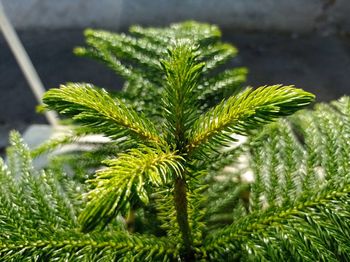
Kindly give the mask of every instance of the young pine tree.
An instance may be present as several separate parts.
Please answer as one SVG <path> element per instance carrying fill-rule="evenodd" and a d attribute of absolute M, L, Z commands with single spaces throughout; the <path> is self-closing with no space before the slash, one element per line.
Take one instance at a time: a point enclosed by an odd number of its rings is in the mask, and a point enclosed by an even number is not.
<path fill-rule="evenodd" d="M 264 125 L 291 114 L 310 103 L 315 96 L 292 86 L 267 86 L 238 92 L 246 70 L 227 69 L 222 73 L 219 66 L 235 54 L 235 49 L 219 41 L 220 33 L 215 26 L 187 22 L 164 29 L 132 27 L 132 36 L 113 34 L 100 31 L 87 31 L 88 48 L 78 49 L 79 54 L 96 57 L 106 63 L 125 78 L 124 92 L 112 95 L 89 84 L 69 84 L 47 92 L 44 99 L 46 105 L 80 124 L 79 133 L 101 133 L 113 140 L 105 164 L 87 183 L 81 184 L 57 171 L 36 171 L 31 165 L 30 154 L 16 133 L 12 134 L 7 164 L 0 163 L 1 194 L 0 211 L 0 256 L 5 261 L 258 261 L 346 261 L 350 259 L 349 236 L 349 165 L 350 103 L 348 97 L 329 105 L 319 105 L 315 111 L 303 111 L 289 119 L 279 120 L 261 129 Z M 241 147 L 231 148 L 237 134 L 250 136 L 248 142 Z M 254 182 L 246 183 L 243 178 L 254 173 Z"/>
<path fill-rule="evenodd" d="M 288 116 L 313 101 L 314 95 L 290 86 L 266 86 L 255 89 L 248 88 L 239 94 L 228 97 L 218 103 L 214 101 L 204 102 L 203 97 L 224 97 L 213 88 L 205 90 L 205 86 L 212 84 L 219 86 L 218 81 L 222 82 L 221 89 L 229 89 L 232 72 L 228 71 L 219 74 L 212 71 L 214 63 L 219 63 L 222 51 L 233 50 L 226 45 L 222 48 L 208 45 L 212 36 L 192 39 L 184 33 L 149 37 L 153 31 L 138 30 L 148 35 L 143 39 L 145 46 L 135 46 L 133 50 L 123 47 L 117 40 L 108 46 L 123 58 L 131 62 L 134 67 L 126 67 L 111 55 L 107 55 L 109 48 L 94 50 L 80 49 L 80 53 L 86 52 L 98 56 L 111 63 L 112 67 L 127 75 L 129 90 L 134 88 L 140 96 L 138 103 L 150 95 L 155 95 L 157 100 L 150 105 L 144 100 L 145 113 L 140 109 L 120 98 L 109 95 L 106 91 L 87 84 L 68 84 L 58 89 L 52 89 L 45 94 L 44 101 L 48 108 L 53 109 L 66 116 L 71 117 L 92 132 L 101 133 L 122 144 L 126 142 L 131 145 L 127 150 L 104 162 L 106 167 L 98 171 L 93 179 L 88 181 L 90 189 L 85 198 L 87 202 L 86 206 L 79 216 L 82 232 L 88 232 L 105 228 L 120 215 L 126 219 L 130 231 L 145 231 L 149 234 L 167 238 L 167 243 L 175 246 L 162 257 L 189 261 L 215 257 L 216 248 L 209 250 L 214 243 L 205 243 L 219 230 L 228 230 L 228 228 L 211 230 L 207 228 L 205 218 L 207 201 L 203 193 L 208 185 L 208 172 L 206 162 L 210 162 L 213 157 L 219 158 L 221 149 L 236 140 L 231 134 L 247 135 L 250 131 L 283 116 Z M 166 53 L 160 48 L 161 59 L 155 60 L 157 47 L 150 48 L 145 44 L 156 42 L 166 41 L 167 46 Z M 152 218 L 145 218 L 144 224 L 153 223 L 152 227 L 134 225 L 139 216 L 151 214 Z M 133 250 L 127 250 L 124 255 L 134 257 Z M 93 36 L 106 33 L 87 32 Z M 113 35 L 118 39 L 131 39 Z M 161 249 L 154 253 L 159 257 Z M 152 85 L 159 85 L 158 90 Z M 146 95 L 145 90 L 152 93 Z M 128 91 L 128 96 L 134 92 Z"/>

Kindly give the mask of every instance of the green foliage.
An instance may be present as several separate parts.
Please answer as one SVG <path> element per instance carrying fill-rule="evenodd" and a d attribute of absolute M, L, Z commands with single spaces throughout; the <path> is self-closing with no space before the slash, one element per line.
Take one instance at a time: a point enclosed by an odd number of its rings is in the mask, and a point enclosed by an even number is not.
<path fill-rule="evenodd" d="M 348 97 L 343 98 L 331 104 L 317 104 L 315 111 L 303 111 L 286 120 L 281 120 L 264 128 L 263 132 L 255 135 L 247 148 L 247 155 L 251 162 L 249 166 L 255 175 L 255 182 L 251 185 L 249 211 L 244 217 L 240 214 L 235 223 L 217 231 L 207 240 L 208 250 L 217 254 L 212 257 L 220 256 L 232 260 L 232 254 L 236 254 L 240 260 L 273 261 L 349 261 L 349 255 L 349 207 L 350 177 L 347 170 L 349 163 L 349 145 L 345 138 L 349 136 L 349 117 L 350 101 Z"/>
<path fill-rule="evenodd" d="M 49 90 L 45 98 L 45 103 L 62 114 L 70 117 L 88 127 L 95 133 L 101 132 L 114 139 L 121 138 L 128 135 L 137 138 L 141 138 L 150 142 L 161 143 L 160 138 L 157 136 L 155 128 L 151 123 L 128 107 L 123 102 L 116 98 L 114 99 L 108 95 L 106 91 L 94 88 L 86 84 L 71 84 L 61 87 L 59 90 L 55 89 Z"/>
<path fill-rule="evenodd" d="M 62 143 L 77 141 L 75 135 L 98 133 L 110 138 L 110 142 L 80 156 L 73 154 L 73 158 L 60 157 L 75 162 L 84 161 L 89 162 L 78 172 L 89 173 L 89 167 L 101 165 L 87 181 L 74 179 L 63 172 L 60 161 L 40 173 L 31 167 L 30 154 L 17 135 L 12 135 L 12 145 L 8 154 L 8 164 L 1 163 L 0 254 L 4 261 L 28 260 L 43 261 L 333 261 L 349 261 L 349 255 L 349 169 L 350 99 L 344 98 L 331 104 L 320 104 L 312 111 L 303 110 L 288 118 L 283 118 L 308 105 L 315 98 L 312 94 L 290 86 L 265 86 L 240 92 L 245 69 L 224 69 L 219 67 L 236 54 L 236 49 L 220 41 L 220 31 L 214 26 L 192 22 L 185 22 L 161 29 L 132 27 L 129 35 L 90 30 L 86 31 L 88 47 L 76 49 L 79 54 L 96 58 L 107 64 L 125 79 L 124 91 L 113 95 L 90 84 L 69 84 L 47 92 L 44 98 L 45 106 L 73 119 L 80 126 L 73 135 L 47 143 L 33 152 L 33 157 Z M 246 142 L 238 147 L 238 135 L 250 136 Z"/>
<path fill-rule="evenodd" d="M 169 183 L 174 176 L 181 176 L 183 168 L 180 162 L 181 157 L 172 152 L 165 152 L 147 147 L 143 147 L 136 149 L 132 149 L 126 153 L 120 154 L 117 159 L 106 160 L 105 163 L 108 167 L 97 172 L 96 177 L 88 182 L 96 186 L 87 194 L 87 198 L 91 200 L 80 217 L 80 221 L 83 226 L 83 231 L 90 231 L 102 221 L 106 220 L 106 224 L 117 215 L 119 210 L 126 210 L 131 208 L 134 198 L 140 199 L 145 204 L 149 204 L 149 198 L 147 192 L 147 188 L 151 186 L 160 186 Z"/>
<path fill-rule="evenodd" d="M 212 149 L 217 145 L 222 146 L 226 142 L 232 142 L 232 137 L 228 136 L 233 133 L 245 135 L 249 132 L 247 131 L 257 128 L 261 125 L 269 122 L 279 117 L 291 114 L 300 108 L 310 103 L 313 98 L 313 95 L 302 90 L 287 86 L 275 85 L 277 86 L 269 86 L 261 87 L 253 91 L 249 88 L 237 96 L 233 96 L 211 109 L 205 114 L 199 117 L 191 131 L 190 139 L 188 143 L 188 149 L 190 152 L 194 150 L 198 147 L 209 147 Z"/>
<path fill-rule="evenodd" d="M 195 57 L 197 62 L 205 62 L 196 82 L 191 91 L 196 95 L 187 96 L 193 98 L 186 103 L 196 104 L 195 110 L 201 113 L 206 111 L 212 106 L 220 102 L 224 99 L 242 90 L 247 72 L 245 68 L 222 69 L 221 65 L 235 57 L 238 49 L 229 44 L 220 41 L 221 33 L 216 26 L 189 21 L 184 23 L 174 24 L 166 28 L 144 28 L 137 26 L 130 27 L 130 35 L 112 33 L 100 30 L 87 29 L 85 32 L 87 47 L 80 47 L 75 49 L 75 54 L 96 59 L 107 65 L 126 81 L 121 92 L 111 94 L 119 103 L 126 106 L 129 115 L 128 119 L 119 119 L 129 124 L 134 123 L 133 118 L 142 118 L 146 116 L 157 125 L 165 125 L 164 108 L 170 105 L 173 101 L 168 100 L 165 104 L 159 102 L 169 96 L 164 96 L 168 86 L 166 70 L 162 64 L 166 64 L 170 46 L 176 45 L 176 41 L 188 42 L 195 53 L 190 55 Z M 76 142 L 80 140 L 78 138 L 90 133 L 102 133 L 116 139 L 121 136 L 125 145 L 111 142 L 106 151 L 106 144 L 99 145 L 95 143 L 84 143 L 83 147 L 95 147 L 87 152 L 61 156 L 54 159 L 57 165 L 68 164 L 82 179 L 87 176 L 83 174 L 86 169 L 96 168 L 100 162 L 93 160 L 113 157 L 116 152 L 121 152 L 125 149 L 133 147 L 139 135 L 130 130 L 114 128 L 109 129 L 105 122 L 112 123 L 113 112 L 99 112 L 99 117 L 94 119 L 85 112 L 79 116 L 85 118 L 90 117 L 91 121 L 100 124 L 85 128 L 74 128 L 74 133 L 66 138 L 55 140 L 57 148 L 61 139 L 63 143 Z M 95 85 L 91 95 L 85 102 L 90 104 L 96 100 L 93 96 L 99 96 L 100 101 L 104 103 L 111 103 L 103 99 L 103 93 Z M 35 150 L 34 154 L 43 153 L 48 150 L 52 150 L 53 143 L 47 143 Z M 70 95 L 69 90 L 79 85 L 93 86 L 89 84 L 79 84 L 67 83 L 67 99 Z M 99 105 L 95 105 L 90 111 L 97 113 Z M 80 101 L 80 105 L 78 110 L 83 110 L 84 104 Z M 72 103 L 68 99 L 65 103 Z M 134 140 L 129 140 L 132 135 Z M 139 115 L 135 116 L 135 110 Z M 91 124 L 85 122 L 85 126 Z M 69 116 L 69 112 L 64 113 Z"/>
<path fill-rule="evenodd" d="M 183 147 L 179 143 L 184 142 L 185 138 L 184 136 L 186 131 L 190 128 L 196 116 L 196 101 L 192 95 L 205 64 L 196 62 L 197 57 L 195 54 L 197 48 L 188 41 L 179 41 L 173 48 L 169 50 L 169 58 L 162 61 L 163 70 L 166 76 L 166 86 L 162 97 L 163 103 L 162 110 L 164 110 L 165 126 L 165 130 L 166 134 L 169 138 L 167 143 L 177 144 L 177 147 Z"/>
<path fill-rule="evenodd" d="M 89 29 L 85 31 L 87 47 L 80 47 L 75 49 L 75 53 L 81 56 L 93 58 L 107 65 L 125 80 L 123 91 L 115 95 L 124 100 L 137 111 L 142 113 L 156 120 L 163 114 L 162 106 L 159 102 L 162 97 L 163 90 L 167 85 L 166 76 L 161 65 L 161 61 L 168 56 L 169 47 L 175 44 L 180 40 L 189 42 L 196 45 L 197 62 L 204 62 L 203 71 L 193 88 L 194 99 L 198 102 L 199 110 L 204 111 L 213 105 L 241 90 L 242 84 L 246 78 L 247 70 L 243 68 L 227 69 L 223 71 L 217 68 L 237 55 L 237 49 L 231 45 L 220 41 L 221 33 L 216 26 L 189 21 L 184 23 L 174 24 L 167 28 L 145 28 L 134 26 L 130 28 L 130 35 L 112 33 L 100 30 L 93 30 Z"/>
<path fill-rule="evenodd" d="M 131 235 L 126 232 L 123 225 L 115 223 L 110 225 L 106 231 L 87 234 L 80 232 L 77 216 L 81 211 L 83 205 L 80 196 L 85 190 L 85 186 L 76 183 L 61 173 L 53 173 L 49 171 L 36 171 L 32 166 L 29 149 L 22 142 L 17 132 L 10 135 L 11 146 L 8 150 L 8 163 L 0 162 L 1 197 L 0 206 L 1 213 L 0 218 L 0 256 L 2 261 L 111 261 L 115 259 L 127 261 L 132 257 L 147 261 L 154 261 L 160 257 L 166 261 L 177 251 L 170 246 L 175 246 L 170 239 L 157 238 L 150 236 Z"/>

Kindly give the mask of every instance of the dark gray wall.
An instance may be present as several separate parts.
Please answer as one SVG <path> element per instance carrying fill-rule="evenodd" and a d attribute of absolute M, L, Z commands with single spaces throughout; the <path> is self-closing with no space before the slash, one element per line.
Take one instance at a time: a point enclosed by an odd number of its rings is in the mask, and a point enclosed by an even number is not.
<path fill-rule="evenodd" d="M 192 19 L 211 22 L 225 28 L 244 30 L 299 32 L 311 32 L 318 29 L 329 32 L 340 31 L 350 31 L 350 0 L 344 0 L 150 0 L 61 0 L 57 1 L 45 0 L 3 0 L 4 7 L 16 28 L 21 29 L 46 28 L 53 29 L 79 27 L 100 27 L 118 29 L 127 27 L 131 24 L 138 23 L 152 25 L 164 25 L 178 20 Z"/>
<path fill-rule="evenodd" d="M 240 51 L 239 56 L 231 62 L 230 66 L 247 66 L 250 71 L 247 84 L 257 86 L 268 84 L 293 84 L 317 94 L 318 101 L 328 101 L 350 93 L 349 79 L 350 71 L 350 0 L 242 0 L 188 0 L 180 1 L 158 0 L 64 0 L 57 1 L 45 0 L 2 0 L 4 6 L 35 66 L 46 88 L 56 87 L 61 83 L 72 81 L 84 81 L 115 90 L 121 87 L 122 82 L 115 74 L 105 67 L 91 60 L 75 57 L 72 53 L 72 47 L 83 44 L 82 29 L 88 26 L 113 29 L 117 31 L 124 30 L 131 24 L 140 23 L 144 25 L 166 25 L 171 22 L 187 19 L 196 19 L 220 25 L 224 30 L 224 39 L 236 45 Z M 0 33 L 0 152 L 7 138 L 7 132 L 12 129 L 24 130 L 28 124 L 45 122 L 45 118 L 35 113 L 36 102 L 4 39 Z"/>

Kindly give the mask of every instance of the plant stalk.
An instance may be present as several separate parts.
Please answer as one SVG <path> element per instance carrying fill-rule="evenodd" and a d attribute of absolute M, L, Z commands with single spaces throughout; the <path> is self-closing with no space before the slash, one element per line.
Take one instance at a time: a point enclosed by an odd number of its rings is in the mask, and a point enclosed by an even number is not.
<path fill-rule="evenodd" d="M 174 195 L 175 206 L 177 219 L 182 236 L 183 241 L 184 245 L 185 259 L 188 258 L 192 257 L 193 252 L 192 247 L 192 238 L 189 224 L 188 220 L 187 201 L 187 195 L 186 182 L 184 178 L 176 178 L 175 182 Z"/>

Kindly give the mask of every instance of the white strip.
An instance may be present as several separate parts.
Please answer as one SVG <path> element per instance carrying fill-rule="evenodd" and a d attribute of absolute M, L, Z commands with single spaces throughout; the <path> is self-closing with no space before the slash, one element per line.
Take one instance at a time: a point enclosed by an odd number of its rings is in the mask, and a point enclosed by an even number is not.
<path fill-rule="evenodd" d="M 19 39 L 17 35 L 10 22 L 6 16 L 1 0 L 0 1 L 0 28 L 14 55 L 20 67 L 28 82 L 30 87 L 40 105 L 42 102 L 42 98 L 45 90 L 41 81 L 29 57 Z M 58 120 L 57 115 L 53 112 L 46 112 L 45 115 L 49 123 L 53 126 L 58 126 Z"/>

